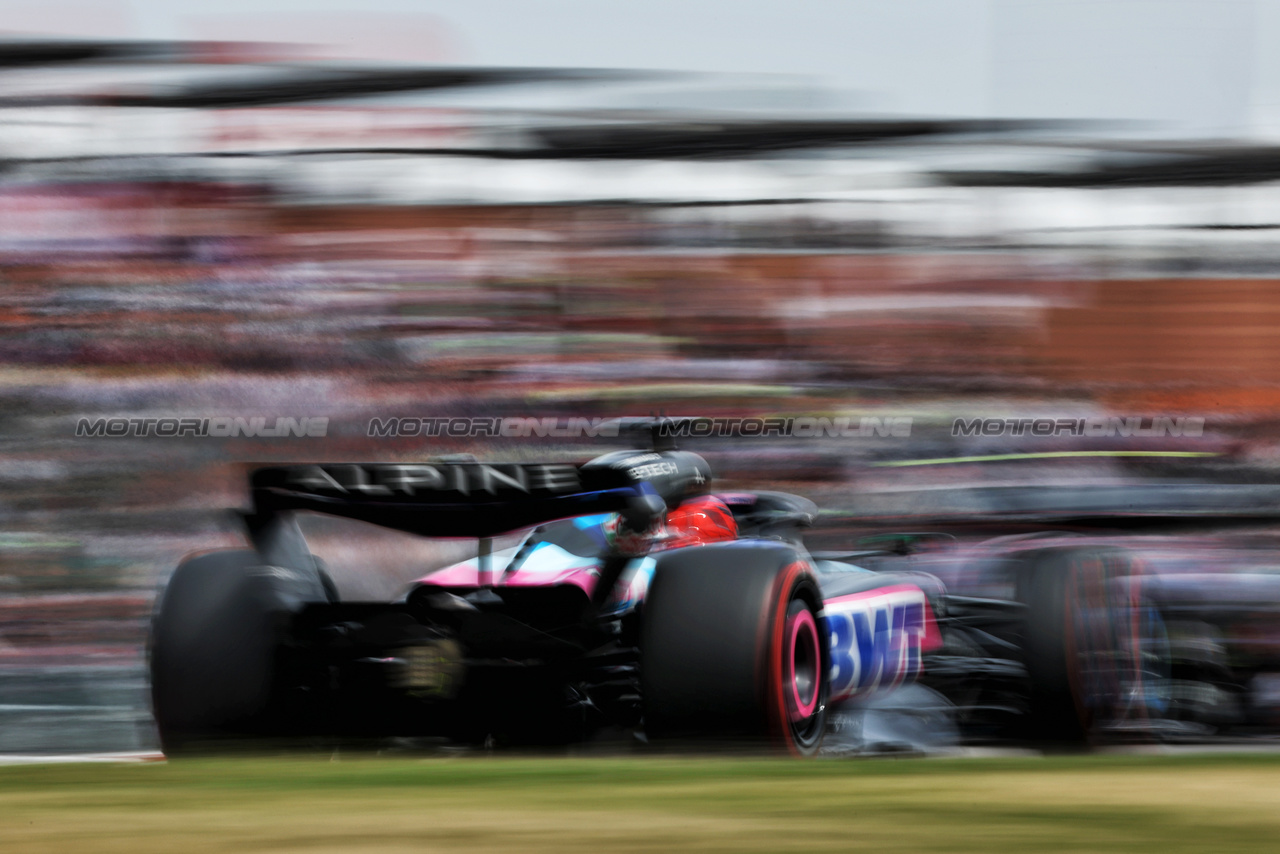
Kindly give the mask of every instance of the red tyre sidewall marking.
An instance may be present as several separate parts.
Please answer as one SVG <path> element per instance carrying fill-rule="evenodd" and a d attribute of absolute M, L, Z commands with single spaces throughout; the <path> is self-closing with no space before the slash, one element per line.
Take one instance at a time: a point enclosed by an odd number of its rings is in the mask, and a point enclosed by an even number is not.
<path fill-rule="evenodd" d="M 784 684 L 784 660 L 786 647 L 787 615 L 791 594 L 797 581 L 808 569 L 801 561 L 786 566 L 777 576 L 771 592 L 775 605 L 764 651 L 767 665 L 764 670 L 767 675 L 766 696 L 770 732 L 774 739 L 784 744 L 789 752 L 799 755 L 791 730 Z"/>

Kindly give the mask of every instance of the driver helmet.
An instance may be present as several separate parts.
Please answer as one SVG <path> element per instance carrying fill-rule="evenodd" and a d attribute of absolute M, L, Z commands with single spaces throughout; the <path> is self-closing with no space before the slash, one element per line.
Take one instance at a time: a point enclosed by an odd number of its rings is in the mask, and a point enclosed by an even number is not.
<path fill-rule="evenodd" d="M 730 509 L 722 500 L 712 495 L 705 495 L 685 500 L 679 507 L 667 514 L 664 522 L 666 530 L 661 545 L 665 549 L 733 540 L 738 537 L 738 527 Z"/>

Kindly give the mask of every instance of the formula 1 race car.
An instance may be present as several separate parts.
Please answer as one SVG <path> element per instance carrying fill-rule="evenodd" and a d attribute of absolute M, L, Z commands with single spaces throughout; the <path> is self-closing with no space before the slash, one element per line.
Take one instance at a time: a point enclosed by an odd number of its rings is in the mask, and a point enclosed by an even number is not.
<path fill-rule="evenodd" d="M 612 452 L 582 465 L 463 462 L 293 465 L 258 469 L 251 476 L 253 510 L 244 515 L 253 549 L 205 552 L 185 558 L 158 599 L 149 646 L 154 715 L 167 753 L 209 744 L 279 738 L 443 737 L 464 744 L 564 744 L 613 728 L 650 742 L 765 743 L 793 754 L 812 755 L 845 736 L 847 713 L 920 682 L 948 712 L 949 727 L 993 736 L 1074 742 L 1143 728 L 1168 708 L 1167 642 L 1157 610 L 1141 595 L 1140 572 L 1126 552 L 1101 543 L 1006 540 L 963 554 L 949 549 L 936 574 L 903 564 L 901 536 L 881 548 L 846 554 L 810 554 L 799 536 L 818 511 L 807 499 L 780 493 L 711 493 L 708 463 L 689 451 Z M 344 516 L 427 537 L 478 538 L 478 557 L 424 576 L 394 602 L 345 602 L 296 524 L 299 511 Z M 493 551 L 492 537 L 526 530 L 517 546 Z M 961 595 L 941 578 L 977 591 L 1000 589 L 1001 595 Z"/>

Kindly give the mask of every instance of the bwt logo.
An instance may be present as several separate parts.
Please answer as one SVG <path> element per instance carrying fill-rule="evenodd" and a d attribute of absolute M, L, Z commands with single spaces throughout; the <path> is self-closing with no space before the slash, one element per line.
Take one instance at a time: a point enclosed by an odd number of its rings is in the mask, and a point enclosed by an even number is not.
<path fill-rule="evenodd" d="M 913 681 L 921 670 L 921 653 L 926 629 L 924 593 L 915 587 L 894 591 L 876 591 L 828 601 L 825 605 L 823 621 L 830 638 L 830 686 L 832 700 L 837 700 Z"/>

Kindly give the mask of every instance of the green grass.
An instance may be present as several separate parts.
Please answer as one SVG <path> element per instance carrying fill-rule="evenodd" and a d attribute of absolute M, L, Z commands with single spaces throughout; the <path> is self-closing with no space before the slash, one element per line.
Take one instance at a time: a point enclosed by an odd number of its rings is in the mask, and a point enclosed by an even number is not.
<path fill-rule="evenodd" d="M 1161 852 L 1271 851 L 1280 843 L 1280 756 L 1112 756 L 963 760 L 801 761 L 711 758 L 386 758 L 345 755 L 337 761 L 327 757 L 193 760 L 164 764 L 0 767 L 0 850 L 7 852 L 296 852 L 500 851 L 615 852 L 681 850 L 712 851 L 1156 851 Z"/>

